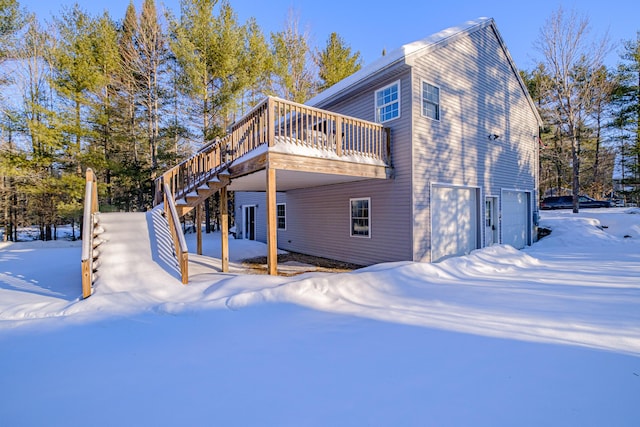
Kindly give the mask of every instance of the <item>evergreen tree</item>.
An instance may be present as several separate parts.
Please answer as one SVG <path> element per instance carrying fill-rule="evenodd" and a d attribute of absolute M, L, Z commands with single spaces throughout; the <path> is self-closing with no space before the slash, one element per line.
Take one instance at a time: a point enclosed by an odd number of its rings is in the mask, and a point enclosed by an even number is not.
<path fill-rule="evenodd" d="M 217 4 L 216 0 L 182 0 L 180 21 L 170 17 L 171 37 L 170 46 L 177 63 L 182 71 L 181 85 L 183 92 L 194 101 L 196 113 L 200 118 L 199 128 L 205 144 L 224 134 L 229 117 L 236 109 L 239 101 L 247 88 L 252 87 L 260 77 L 252 67 L 251 59 L 260 57 L 260 36 L 257 27 L 250 22 L 244 25 L 239 24 L 235 13 L 228 2 L 221 2 L 217 16 L 214 9 Z"/>
<path fill-rule="evenodd" d="M 15 40 L 15 36 L 24 24 L 24 12 L 20 10 L 17 0 L 0 0 L 0 63 L 12 56 L 12 50 Z"/>
<path fill-rule="evenodd" d="M 18 113 L 11 111 L 5 111 L 0 122 L 1 135 L 0 144 L 0 201 L 2 220 L 2 226 L 4 230 L 2 237 L 3 241 L 17 241 L 17 229 L 21 215 L 18 199 L 20 191 L 19 190 L 24 181 L 25 175 L 24 170 L 16 160 L 19 159 L 18 150 L 14 141 L 15 135 L 19 133 L 20 127 Z"/>
<path fill-rule="evenodd" d="M 140 55 L 136 47 L 137 23 L 136 9 L 131 1 L 126 10 L 125 16 L 119 32 L 119 42 L 120 62 L 121 62 L 118 88 L 121 94 L 120 98 L 122 101 L 121 107 L 126 113 L 125 131 L 126 137 L 134 162 L 138 163 L 139 152 L 137 130 L 138 117 L 137 108 L 137 99 L 139 92 L 138 88 L 142 86 L 139 69 Z"/>
<path fill-rule="evenodd" d="M 532 72 L 521 72 L 522 77 L 544 123 L 540 135 L 540 166 L 539 191 L 542 196 L 565 194 L 566 188 L 571 188 L 571 151 L 567 140 L 561 131 L 562 127 L 561 117 L 554 113 L 554 106 L 552 94 L 552 79 L 544 64 L 539 64 Z"/>
<path fill-rule="evenodd" d="M 130 210 L 134 208 L 142 210 L 151 198 L 150 178 L 152 174 L 151 163 L 148 154 L 150 150 L 142 150 L 142 140 L 149 141 L 144 119 L 145 115 L 141 105 L 145 94 L 145 85 L 142 67 L 142 58 L 137 46 L 139 29 L 138 19 L 134 5 L 131 1 L 126 10 L 124 19 L 120 27 L 118 44 L 120 60 L 120 72 L 117 85 L 119 96 L 117 100 L 117 108 L 120 113 L 118 125 L 119 130 L 118 137 L 121 156 L 117 164 L 118 170 L 116 181 L 117 192 L 113 193 L 113 202 L 119 209 Z"/>
<path fill-rule="evenodd" d="M 98 79 L 92 94 L 93 101 L 90 107 L 90 114 L 89 119 L 93 131 L 85 160 L 86 165 L 92 167 L 102 178 L 106 188 L 106 204 L 112 204 L 112 180 L 118 159 L 118 148 L 115 141 L 117 140 L 116 116 L 118 112 L 116 99 L 118 95 L 116 90 L 117 76 L 121 73 L 119 60 L 117 27 L 106 11 L 96 22 L 93 36 L 94 40 L 93 45 L 95 62 L 97 66 Z"/>
<path fill-rule="evenodd" d="M 93 136 L 88 116 L 92 103 L 91 95 L 95 93 L 102 83 L 102 75 L 99 64 L 96 60 L 95 43 L 97 22 L 88 15 L 77 4 L 71 9 L 64 9 L 59 19 L 55 19 L 55 28 L 57 32 L 57 40 L 52 44 L 49 54 L 53 70 L 51 84 L 59 97 L 61 101 L 55 106 L 59 116 L 59 128 L 64 135 L 65 151 L 63 161 L 64 167 L 67 172 L 75 172 L 78 176 L 82 176 L 81 153 L 83 146 Z"/>
<path fill-rule="evenodd" d="M 359 51 L 352 54 L 351 49 L 337 33 L 332 32 L 324 49 L 317 55 L 316 60 L 319 70 L 318 72 L 321 82 L 318 89 L 321 91 L 327 89 L 360 69 L 362 65 Z"/>
<path fill-rule="evenodd" d="M 605 132 L 610 121 L 610 108 L 613 92 L 616 84 L 615 79 L 604 65 L 590 72 L 586 77 L 590 82 L 586 106 L 588 126 L 590 129 L 589 138 L 582 163 L 586 178 L 584 187 L 587 193 L 598 198 L 611 197 L 613 186 L 613 175 L 614 157 L 613 150 L 608 146 Z"/>
<path fill-rule="evenodd" d="M 161 104 L 162 79 L 161 74 L 165 71 L 161 68 L 166 61 L 167 53 L 165 37 L 159 22 L 154 0 L 144 0 L 138 24 L 138 30 L 136 34 L 136 45 L 139 61 L 139 67 L 138 72 L 140 76 L 143 90 L 141 104 L 145 114 L 147 136 L 152 175 L 153 180 L 158 168 L 158 152 Z"/>
<path fill-rule="evenodd" d="M 17 200 L 18 196 L 16 184 L 16 174 L 13 160 L 16 149 L 13 138 L 18 126 L 18 119 L 17 114 L 5 105 L 6 100 L 2 96 L 3 91 L 0 91 L 0 185 L 0 213 L 4 229 L 3 240 L 16 239 L 17 215 Z M 0 66 L 7 59 L 16 55 L 15 48 L 16 36 L 24 24 L 23 14 L 16 0 L 0 0 Z M 0 75 L 0 87 L 8 82 L 5 75 Z"/>
<path fill-rule="evenodd" d="M 53 112 L 52 103 L 48 83 L 50 68 L 44 59 L 47 45 L 50 41 L 46 31 L 42 30 L 35 16 L 29 16 L 27 27 L 15 52 L 17 60 L 16 84 L 22 96 L 21 114 L 15 116 L 18 133 L 24 136 L 23 140 L 26 144 L 18 148 L 14 147 L 10 159 L 15 187 L 20 196 L 13 199 L 20 201 L 27 214 L 26 220 L 30 224 L 38 224 L 40 231 L 40 239 L 49 240 L 55 237 L 53 230 L 58 219 L 57 204 L 65 194 L 57 190 L 57 182 L 61 177 L 60 167 L 64 152 L 64 144 L 59 131 L 60 123 Z"/>
<path fill-rule="evenodd" d="M 619 84 L 614 92 L 614 114 L 615 118 L 613 124 L 618 133 L 619 143 L 619 154 L 621 162 L 622 183 L 625 188 L 633 188 L 630 194 L 624 194 L 637 203 L 640 201 L 640 32 L 638 32 L 635 40 L 625 41 L 622 56 L 623 61 L 619 66 L 617 75 Z"/>
<path fill-rule="evenodd" d="M 244 59 L 242 67 L 247 71 L 247 78 L 248 84 L 239 107 L 239 113 L 242 114 L 253 107 L 270 93 L 271 79 L 271 73 L 273 69 L 273 57 L 269 49 L 269 46 L 262 32 L 254 19 L 250 19 L 246 26 L 248 32 L 247 37 L 248 52 Z"/>

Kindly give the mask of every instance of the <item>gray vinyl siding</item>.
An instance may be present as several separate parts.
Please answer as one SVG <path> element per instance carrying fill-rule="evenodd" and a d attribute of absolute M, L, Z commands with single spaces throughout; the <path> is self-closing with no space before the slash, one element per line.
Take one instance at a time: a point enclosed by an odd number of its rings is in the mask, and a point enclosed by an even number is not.
<path fill-rule="evenodd" d="M 536 211 L 537 189 L 537 117 L 492 26 L 488 26 L 452 39 L 436 48 L 406 60 L 412 65 L 397 64 L 374 75 L 351 91 L 346 91 L 315 107 L 373 121 L 375 117 L 374 91 L 400 79 L 401 88 L 401 117 L 383 124 L 391 130 L 393 179 L 365 181 L 295 190 L 286 193 L 287 213 L 287 231 L 278 233 L 278 248 L 365 265 L 400 260 L 430 261 L 431 221 L 429 204 L 431 185 L 435 183 L 480 188 L 480 222 L 486 194 L 500 197 L 504 188 L 531 192 L 531 212 Z M 371 198 L 370 238 L 350 237 L 350 198 Z M 435 121 L 422 116 L 422 80 L 440 88 L 440 121 Z M 262 241 L 266 240 L 264 202 L 258 201 L 257 222 L 257 238 Z M 495 142 L 488 139 L 489 133 L 501 135 Z M 249 204 L 239 192 L 235 199 Z"/>
<path fill-rule="evenodd" d="M 238 238 L 244 237 L 241 235 L 243 228 L 243 206 L 252 205 L 256 206 L 256 216 L 255 220 L 256 226 L 256 240 L 262 242 L 266 242 L 267 234 L 266 220 L 267 216 L 266 211 L 266 192 L 235 192 L 235 201 L 234 214 L 236 231 Z M 276 203 L 286 203 L 286 197 L 285 193 L 277 192 L 276 199 Z M 278 230 L 278 239 L 287 237 L 284 231 Z M 288 219 L 289 213 L 286 213 Z"/>
<path fill-rule="evenodd" d="M 365 265 L 389 261 L 412 260 L 411 232 L 411 86 L 410 73 L 406 70 L 400 74 L 393 74 L 384 79 L 378 79 L 374 85 L 351 96 L 348 100 L 336 105 L 321 105 L 317 107 L 372 121 L 375 117 L 374 94 L 376 90 L 400 79 L 401 101 L 401 116 L 383 125 L 391 129 L 392 158 L 395 178 L 386 180 L 369 180 L 352 183 L 301 189 L 287 192 L 288 226 L 286 240 L 280 240 L 278 246 L 283 249 Z M 370 238 L 350 236 L 350 198 L 371 198 Z"/>
<path fill-rule="evenodd" d="M 430 261 L 430 184 L 439 183 L 480 187 L 482 195 L 499 195 L 503 188 L 532 191 L 532 200 L 537 200 L 536 188 L 538 123 L 536 117 L 492 28 L 489 26 L 463 37 L 424 56 L 415 59 L 412 78 L 413 83 L 414 157 L 413 181 L 414 199 L 414 260 Z M 440 121 L 435 121 L 422 116 L 422 80 L 440 88 Z M 494 141 L 488 139 L 488 134 L 496 134 L 500 137 Z"/>

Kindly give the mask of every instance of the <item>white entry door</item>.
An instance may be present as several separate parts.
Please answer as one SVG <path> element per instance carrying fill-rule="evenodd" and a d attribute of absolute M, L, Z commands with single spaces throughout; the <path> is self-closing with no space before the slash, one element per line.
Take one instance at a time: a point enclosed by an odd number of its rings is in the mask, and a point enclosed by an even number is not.
<path fill-rule="evenodd" d="M 497 197 L 487 196 L 485 199 L 485 246 L 490 246 L 498 242 L 497 199 Z"/>
<path fill-rule="evenodd" d="M 478 206 L 477 188 L 434 185 L 431 192 L 431 214 L 432 222 L 431 254 L 432 263 L 451 257 L 467 254 L 479 247 Z"/>

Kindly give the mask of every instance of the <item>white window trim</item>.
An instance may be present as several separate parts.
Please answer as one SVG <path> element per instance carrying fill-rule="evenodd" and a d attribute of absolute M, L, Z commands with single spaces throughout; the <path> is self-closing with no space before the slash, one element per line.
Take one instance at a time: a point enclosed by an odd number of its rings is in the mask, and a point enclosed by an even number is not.
<path fill-rule="evenodd" d="M 441 101 L 442 97 L 441 96 L 442 92 L 440 86 L 434 84 L 424 79 L 421 79 L 420 90 L 421 88 L 420 95 L 420 108 L 421 116 L 430 120 L 434 121 L 439 122 L 442 115 L 442 111 L 441 107 L 442 103 Z M 424 114 L 423 104 L 424 100 L 424 83 L 425 83 L 438 89 L 439 98 L 438 107 L 438 119 L 432 118 Z"/>
<path fill-rule="evenodd" d="M 362 197 L 358 198 L 349 198 L 349 231 L 350 237 L 357 238 L 363 238 L 370 239 L 372 234 L 372 220 L 371 201 L 371 197 Z M 366 236 L 360 235 L 354 235 L 352 232 L 352 223 L 353 219 L 352 214 L 352 202 L 360 200 L 367 200 L 368 204 L 368 233 Z"/>
<path fill-rule="evenodd" d="M 401 117 L 401 81 L 397 80 L 381 88 L 377 89 L 374 93 L 374 115 L 376 123 L 383 123 L 398 119 Z M 398 107 L 398 116 L 384 121 L 380 120 L 378 113 L 379 107 L 377 103 L 377 93 L 386 89 L 393 86 L 398 85 L 398 101 L 397 99 Z"/>
<path fill-rule="evenodd" d="M 277 230 L 284 231 L 288 230 L 287 229 L 287 212 L 286 203 L 277 203 L 276 206 L 276 225 Z M 280 205 L 284 206 L 284 215 L 285 227 L 283 228 L 279 228 L 278 225 L 278 220 L 281 216 L 278 215 L 278 206 L 280 206 Z"/>

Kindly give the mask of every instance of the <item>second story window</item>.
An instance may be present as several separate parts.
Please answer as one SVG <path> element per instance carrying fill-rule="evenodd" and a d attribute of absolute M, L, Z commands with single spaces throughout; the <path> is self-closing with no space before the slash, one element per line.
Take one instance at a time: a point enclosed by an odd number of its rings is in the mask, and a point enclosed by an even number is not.
<path fill-rule="evenodd" d="M 400 82 L 397 81 L 375 92 L 376 120 L 377 122 L 382 123 L 396 118 L 400 116 Z"/>
<path fill-rule="evenodd" d="M 422 81 L 422 112 L 423 116 L 436 120 L 440 120 L 440 103 L 439 88 L 428 83 Z"/>

